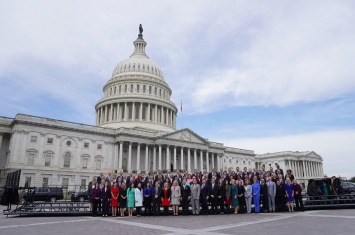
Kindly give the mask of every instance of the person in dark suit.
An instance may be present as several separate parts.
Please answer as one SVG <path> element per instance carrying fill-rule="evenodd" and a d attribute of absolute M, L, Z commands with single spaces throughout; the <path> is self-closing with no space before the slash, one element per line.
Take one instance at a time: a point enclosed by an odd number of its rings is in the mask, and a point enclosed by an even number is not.
<path fill-rule="evenodd" d="M 302 189 L 300 185 L 298 183 L 296 179 L 293 180 L 294 188 L 294 197 L 296 205 L 296 210 L 298 211 L 302 211 L 302 212 L 304 211 L 304 207 L 302 197 Z"/>
<path fill-rule="evenodd" d="M 284 174 L 283 169 L 281 169 L 279 164 L 277 162 L 276 165 L 275 173 L 278 174 L 278 171 L 280 171 L 280 173 L 284 178 Z"/>
<path fill-rule="evenodd" d="M 202 180 L 201 191 L 201 197 L 200 204 L 201 202 L 202 213 L 203 215 L 207 215 L 208 213 L 208 202 L 210 194 L 210 187 L 206 184 L 206 180 Z"/>
<path fill-rule="evenodd" d="M 186 185 L 186 180 L 183 180 L 181 184 L 181 201 L 182 211 L 183 215 L 188 215 L 188 211 L 189 201 L 191 193 L 190 187 Z"/>
<path fill-rule="evenodd" d="M 217 200 L 220 210 L 220 214 L 224 215 L 224 207 L 225 195 L 225 191 L 223 183 L 225 181 L 221 178 L 220 177 L 218 184 L 217 189 L 218 187 Z"/>
<path fill-rule="evenodd" d="M 215 181 L 215 178 L 213 178 L 211 179 L 210 192 L 210 196 L 211 212 L 213 214 L 217 214 L 217 211 L 216 211 L 218 203 L 218 187 Z"/>
<path fill-rule="evenodd" d="M 162 190 L 160 186 L 160 184 L 157 180 L 157 182 L 155 182 L 155 187 L 152 188 L 153 207 L 153 213 L 155 216 L 159 216 L 160 215 L 160 211 L 161 199 Z"/>
<path fill-rule="evenodd" d="M 110 190 L 108 181 L 105 181 L 105 184 L 101 191 L 102 205 L 102 214 L 107 217 L 109 204 L 109 200 L 111 196 L 111 190 Z"/>
<path fill-rule="evenodd" d="M 102 182 L 102 180 L 104 177 L 103 178 L 103 174 L 101 171 L 100 174 L 97 178 L 96 180 L 99 184 L 100 186 Z"/>

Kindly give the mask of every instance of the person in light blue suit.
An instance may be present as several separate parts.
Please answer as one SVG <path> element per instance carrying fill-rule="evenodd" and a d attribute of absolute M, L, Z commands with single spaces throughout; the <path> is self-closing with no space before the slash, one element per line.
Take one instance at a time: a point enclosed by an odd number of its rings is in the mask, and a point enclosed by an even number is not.
<path fill-rule="evenodd" d="M 259 181 L 258 181 L 256 176 L 254 176 L 253 181 L 252 188 L 252 192 L 254 204 L 255 213 L 259 213 L 260 211 L 260 185 Z"/>

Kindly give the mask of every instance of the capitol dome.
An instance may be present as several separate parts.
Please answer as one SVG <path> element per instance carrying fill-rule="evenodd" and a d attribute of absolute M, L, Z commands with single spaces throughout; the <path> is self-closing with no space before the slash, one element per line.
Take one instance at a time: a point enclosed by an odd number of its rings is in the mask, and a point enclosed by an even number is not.
<path fill-rule="evenodd" d="M 115 128 L 122 128 L 120 127 L 133 128 L 138 127 L 153 130 L 167 132 L 171 132 L 176 130 L 176 119 L 177 109 L 174 103 L 170 99 L 172 91 L 164 79 L 163 74 L 159 67 L 146 55 L 145 50 L 147 44 L 144 40 L 141 32 L 133 43 L 134 45 L 134 52 L 129 58 L 119 63 L 115 68 L 110 80 L 103 86 L 104 98 L 100 99 L 96 105 L 96 126 Z"/>

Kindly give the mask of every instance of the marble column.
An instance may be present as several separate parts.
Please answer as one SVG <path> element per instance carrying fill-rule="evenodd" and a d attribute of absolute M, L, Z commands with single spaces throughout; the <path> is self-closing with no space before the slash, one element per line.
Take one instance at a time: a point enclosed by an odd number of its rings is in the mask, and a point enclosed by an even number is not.
<path fill-rule="evenodd" d="M 147 144 L 146 143 L 145 154 L 145 168 L 146 174 L 148 170 L 149 172 L 149 163 L 148 159 L 149 161 L 148 157 L 149 149 Z"/>
<path fill-rule="evenodd" d="M 198 150 L 194 149 L 194 169 L 195 169 L 199 168 L 197 166 L 197 151 Z"/>
<path fill-rule="evenodd" d="M 129 146 L 128 157 L 128 161 L 127 168 L 128 172 L 131 172 L 132 170 L 132 142 L 129 142 Z"/>
<path fill-rule="evenodd" d="M 117 143 L 114 143 L 114 167 L 113 165 L 114 169 L 116 169 L 118 168 L 118 147 Z M 1 143 L 0 146 L 1 148 Z"/>
<path fill-rule="evenodd" d="M 117 121 L 121 120 L 120 105 L 119 101 L 117 104 L 116 117 L 116 121 Z"/>
<path fill-rule="evenodd" d="M 151 121 L 153 120 L 150 120 L 150 115 L 151 115 L 150 111 L 151 113 L 150 108 L 150 103 L 148 103 L 147 112 L 146 111 L 147 115 L 145 120 L 150 122 Z"/>
<path fill-rule="evenodd" d="M 212 156 L 211 169 L 214 168 L 215 168 L 214 157 L 215 154 L 213 153 L 211 153 Z"/>
<path fill-rule="evenodd" d="M 162 147 L 160 144 L 159 146 L 158 161 L 158 170 L 162 170 Z"/>
<path fill-rule="evenodd" d="M 200 170 L 202 173 L 203 169 L 203 152 L 204 151 L 200 150 Z"/>
<path fill-rule="evenodd" d="M 155 109 L 154 122 L 157 123 L 158 121 L 157 114 L 158 116 L 157 112 L 158 114 L 157 109 L 157 105 L 155 105 Z"/>
<path fill-rule="evenodd" d="M 106 124 L 107 120 L 107 105 L 105 105 L 104 108 L 104 121 Z"/>
<path fill-rule="evenodd" d="M 118 167 L 121 171 L 122 169 L 123 154 L 123 141 L 118 142 L 120 143 L 119 152 L 119 158 Z"/>
<path fill-rule="evenodd" d="M 110 123 L 113 119 L 112 117 L 113 115 L 113 105 L 112 103 L 110 107 L 109 118 Z"/>
<path fill-rule="evenodd" d="M 142 118 L 143 114 L 142 116 L 143 108 L 143 104 L 141 101 L 140 106 L 140 111 L 139 116 L 139 120 L 142 121 Z"/>
<path fill-rule="evenodd" d="M 157 172 L 156 165 L 156 146 L 153 146 L 153 171 L 156 172 Z"/>
<path fill-rule="evenodd" d="M 137 148 L 137 161 L 136 166 L 137 174 L 138 172 L 141 168 L 140 167 L 140 143 L 138 143 Z"/>
<path fill-rule="evenodd" d="M 128 109 L 127 102 L 125 102 L 124 111 L 124 121 L 127 121 L 128 117 L 128 114 L 127 116 L 128 112 Z"/>
<path fill-rule="evenodd" d="M 135 102 L 133 102 L 132 107 L 132 119 L 130 120 L 135 120 L 136 111 L 135 108 Z"/>
<path fill-rule="evenodd" d="M 166 159 L 167 157 L 166 162 L 166 170 L 170 169 L 170 150 L 169 145 L 167 145 L 166 150 Z"/>
<path fill-rule="evenodd" d="M 177 167 L 177 155 L 176 146 L 174 146 L 174 170 L 175 170 L 179 169 Z"/>
<path fill-rule="evenodd" d="M 184 158 L 183 147 L 181 147 L 181 168 L 184 172 L 186 169 L 184 169 Z"/>
<path fill-rule="evenodd" d="M 209 153 L 210 152 L 206 151 L 206 163 L 207 161 L 206 166 L 206 171 L 209 172 L 210 172 L 210 167 L 209 160 L 210 156 L 209 158 Z"/>
<path fill-rule="evenodd" d="M 191 171 L 191 159 L 190 148 L 187 148 L 188 154 L 188 168 L 187 166 L 188 169 L 189 174 Z"/>

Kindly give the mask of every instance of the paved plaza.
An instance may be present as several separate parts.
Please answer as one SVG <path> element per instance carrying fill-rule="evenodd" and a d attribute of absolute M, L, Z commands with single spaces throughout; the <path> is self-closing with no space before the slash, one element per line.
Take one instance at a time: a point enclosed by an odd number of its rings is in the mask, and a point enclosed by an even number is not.
<path fill-rule="evenodd" d="M 0 214 L 0 235 L 26 234 L 30 235 L 47 234 L 57 235 L 70 234 L 154 234 L 164 234 L 168 235 L 181 234 L 201 234 L 205 235 L 232 234 L 270 234 L 275 235 L 294 234 L 306 235 L 315 234 L 330 235 L 339 234 L 350 235 L 355 234 L 355 210 L 351 209 L 343 210 L 328 210 L 287 213 L 250 214 L 236 215 L 183 216 L 139 217 L 124 218 L 118 217 L 63 216 L 56 217 L 52 216 L 39 217 L 15 216 L 7 217 Z"/>

